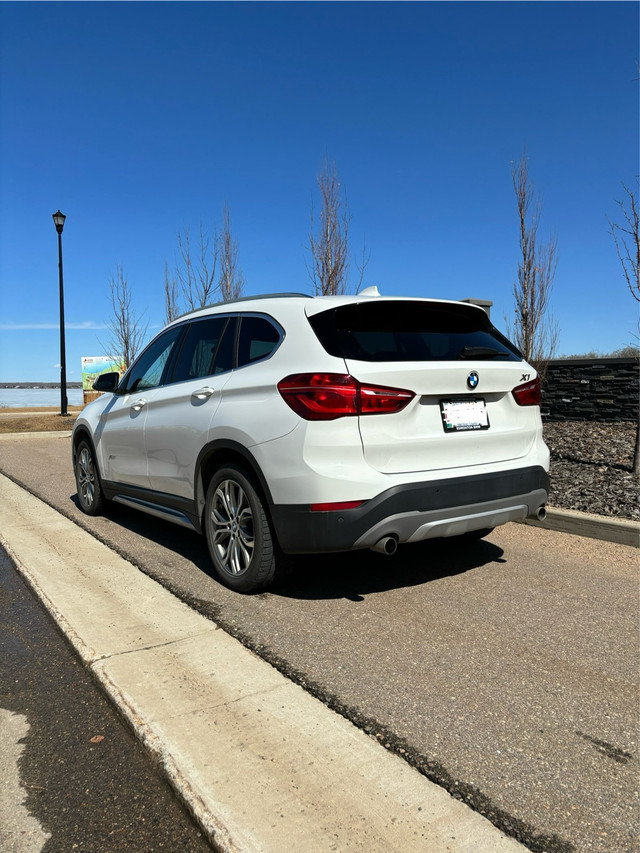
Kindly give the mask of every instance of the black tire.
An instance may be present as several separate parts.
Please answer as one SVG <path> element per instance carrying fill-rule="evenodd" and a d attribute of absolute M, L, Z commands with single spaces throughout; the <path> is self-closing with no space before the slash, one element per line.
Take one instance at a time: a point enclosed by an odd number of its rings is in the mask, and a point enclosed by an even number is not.
<path fill-rule="evenodd" d="M 216 573 L 221 582 L 235 591 L 248 592 L 266 588 L 275 578 L 277 546 L 272 536 L 268 518 L 260 495 L 245 472 L 232 463 L 215 473 L 208 487 L 205 505 L 204 528 L 210 555 Z"/>
<path fill-rule="evenodd" d="M 79 443 L 76 451 L 74 468 L 79 506 L 85 514 L 94 516 L 103 514 L 105 507 L 105 499 L 101 484 L 93 450 L 89 442 L 83 438 Z"/>

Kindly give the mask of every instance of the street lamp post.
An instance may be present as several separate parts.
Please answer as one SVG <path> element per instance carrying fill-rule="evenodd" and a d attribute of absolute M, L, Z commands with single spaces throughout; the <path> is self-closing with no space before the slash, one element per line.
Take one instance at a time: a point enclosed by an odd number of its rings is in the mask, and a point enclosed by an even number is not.
<path fill-rule="evenodd" d="M 60 413 L 63 417 L 67 415 L 66 361 L 65 345 L 64 307 L 63 284 L 62 247 L 62 233 L 66 216 L 59 211 L 52 215 L 58 237 L 58 255 L 59 277 L 59 295 L 60 317 L 60 378 L 61 398 Z"/>

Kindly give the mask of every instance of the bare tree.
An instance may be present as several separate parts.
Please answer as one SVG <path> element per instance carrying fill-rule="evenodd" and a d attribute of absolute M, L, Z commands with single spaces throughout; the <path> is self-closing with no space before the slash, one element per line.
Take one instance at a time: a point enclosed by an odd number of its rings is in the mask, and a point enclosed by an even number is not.
<path fill-rule="evenodd" d="M 540 244 L 538 240 L 538 229 L 541 212 L 540 202 L 535 196 L 528 172 L 528 158 L 524 154 L 517 163 L 512 165 L 512 180 L 516 198 L 519 228 L 519 239 L 520 255 L 516 281 L 513 286 L 514 304 L 514 316 L 510 331 L 514 341 L 527 361 L 537 362 L 539 371 L 544 374 L 544 366 L 553 355 L 558 343 L 558 327 L 549 312 L 552 289 L 557 263 L 557 240 L 552 235 L 546 243 Z"/>
<path fill-rule="evenodd" d="M 611 234 L 615 244 L 616 250 L 628 288 L 636 301 L 640 302 L 640 247 L 638 203 L 634 194 L 626 185 L 622 184 L 624 190 L 627 196 L 626 200 L 617 200 L 616 202 L 621 210 L 625 225 L 617 224 L 608 219 Z"/>
<path fill-rule="evenodd" d="M 356 294 L 360 292 L 363 282 L 365 270 L 369 263 L 371 253 L 367 250 L 365 241 L 363 239 L 363 243 L 360 260 L 356 261 L 356 266 L 358 270 L 359 277 L 358 278 L 358 283 L 356 287 Z"/>
<path fill-rule="evenodd" d="M 203 307 L 211 302 L 216 288 L 216 274 L 218 255 L 218 239 L 215 227 L 211 236 L 206 233 L 200 223 L 198 244 L 194 253 L 192 249 L 189 229 L 185 229 L 184 233 L 178 233 L 178 246 L 179 260 L 176 270 L 176 275 L 182 294 L 187 311 L 195 310 Z"/>
<path fill-rule="evenodd" d="M 121 364 L 123 371 L 128 368 L 137 355 L 146 336 L 147 326 L 142 324 L 131 305 L 131 290 L 124 274 L 122 266 L 117 266 L 116 271 L 109 281 L 110 298 L 113 316 L 108 325 L 110 332 L 110 338 L 104 348 L 106 355 L 116 363 Z"/>
<path fill-rule="evenodd" d="M 221 232 L 215 226 L 208 234 L 200 223 L 197 245 L 192 244 L 189 228 L 178 234 L 177 241 L 178 248 L 175 275 L 171 278 L 165 261 L 164 277 L 165 320 L 169 322 L 183 313 L 204 307 L 220 297 L 224 302 L 241 296 L 244 285 L 244 278 L 238 262 L 238 245 L 232 234 L 229 208 L 226 202 L 223 207 L 223 223 Z"/>
<path fill-rule="evenodd" d="M 170 277 L 168 273 L 168 267 L 165 260 L 164 277 L 164 291 L 165 313 L 165 324 L 170 323 L 182 313 L 179 306 L 178 295 L 178 285 L 175 277 Z"/>
<path fill-rule="evenodd" d="M 611 234 L 613 238 L 618 258 L 622 267 L 623 275 L 631 294 L 637 302 L 640 302 L 640 245 L 638 204 L 634 193 L 623 184 L 627 197 L 625 201 L 617 200 L 625 224 L 621 225 L 608 220 Z M 636 475 L 640 474 L 640 410 L 639 413 L 632 469 Z M 638 328 L 640 333 L 640 316 L 638 322 Z"/>
<path fill-rule="evenodd" d="M 349 254 L 348 247 L 348 231 L 351 218 L 347 207 L 341 196 L 341 187 L 334 161 L 325 158 L 322 168 L 317 177 L 316 181 L 320 196 L 320 212 L 316 230 L 312 208 L 309 236 L 309 249 L 311 256 L 311 265 L 307 268 L 316 294 L 327 295 L 343 294 L 346 290 L 348 273 Z"/>
<path fill-rule="evenodd" d="M 228 301 L 240 297 L 244 284 L 244 278 L 238 263 L 238 245 L 232 234 L 229 208 L 225 201 L 223 208 L 223 219 L 222 230 L 217 234 L 218 254 L 220 269 L 217 287 L 222 301 Z"/>

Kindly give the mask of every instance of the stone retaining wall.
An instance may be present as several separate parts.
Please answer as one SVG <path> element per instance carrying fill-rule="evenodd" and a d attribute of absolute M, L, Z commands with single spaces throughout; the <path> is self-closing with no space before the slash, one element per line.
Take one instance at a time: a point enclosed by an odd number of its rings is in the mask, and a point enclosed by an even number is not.
<path fill-rule="evenodd" d="M 601 358 L 597 359 L 577 359 L 555 360 L 548 363 L 542 386 L 542 415 L 549 420 L 584 420 L 607 421 L 622 420 L 637 421 L 640 390 L 639 377 L 639 360 L 632 358 Z"/>

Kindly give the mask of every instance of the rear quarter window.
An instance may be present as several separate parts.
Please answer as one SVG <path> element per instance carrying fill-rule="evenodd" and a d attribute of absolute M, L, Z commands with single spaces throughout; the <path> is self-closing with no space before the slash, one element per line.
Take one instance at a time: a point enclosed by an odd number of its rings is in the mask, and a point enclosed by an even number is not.
<path fill-rule="evenodd" d="M 475 360 L 520 361 L 522 357 L 517 348 L 494 327 L 484 312 L 471 306 L 449 303 L 397 301 L 378 301 L 370 303 L 355 303 L 322 312 L 308 319 L 320 342 L 329 354 L 348 359 L 375 362 Z"/>
<path fill-rule="evenodd" d="M 238 341 L 238 356 L 237 363 L 238 367 L 265 359 L 271 355 L 279 345 L 282 339 L 282 332 L 275 326 L 273 322 L 264 317 L 247 315 L 242 317 Z"/>

